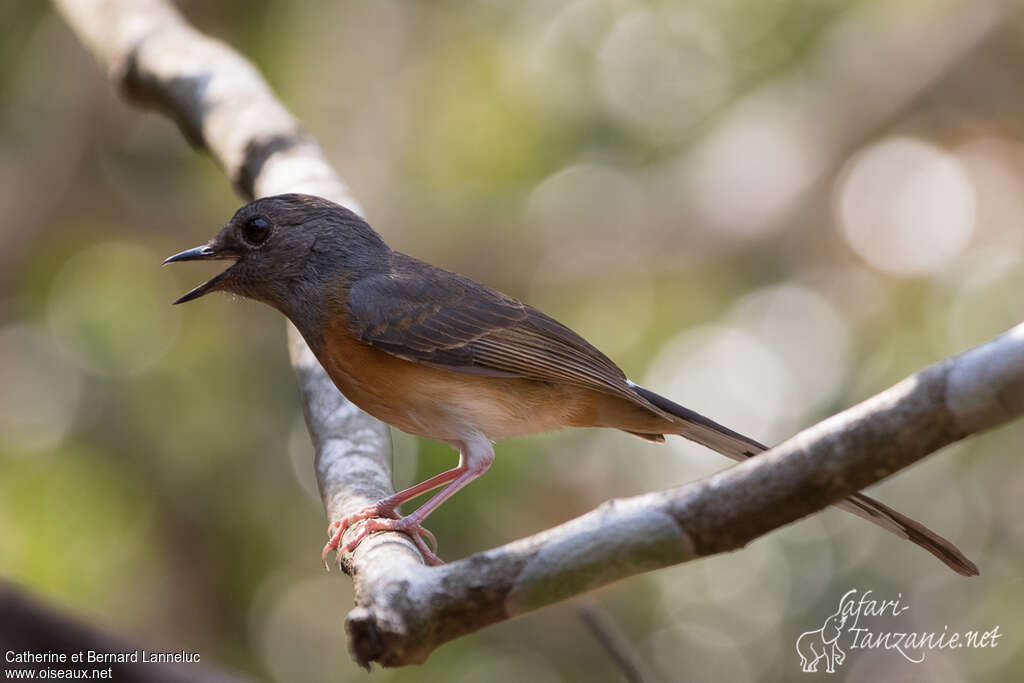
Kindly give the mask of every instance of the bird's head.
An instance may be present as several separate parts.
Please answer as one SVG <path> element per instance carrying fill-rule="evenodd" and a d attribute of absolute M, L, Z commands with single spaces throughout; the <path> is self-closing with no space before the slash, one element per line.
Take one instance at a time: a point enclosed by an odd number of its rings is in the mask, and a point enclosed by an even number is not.
<path fill-rule="evenodd" d="M 356 277 L 385 268 L 389 249 L 377 234 L 356 214 L 335 203 L 316 196 L 297 194 L 285 194 L 258 199 L 242 207 L 209 243 L 170 256 L 164 263 L 194 260 L 234 260 L 233 264 L 224 271 L 178 298 L 175 304 L 191 301 L 213 291 L 227 291 L 268 303 L 290 316 L 304 305 L 316 305 L 341 276 Z"/>

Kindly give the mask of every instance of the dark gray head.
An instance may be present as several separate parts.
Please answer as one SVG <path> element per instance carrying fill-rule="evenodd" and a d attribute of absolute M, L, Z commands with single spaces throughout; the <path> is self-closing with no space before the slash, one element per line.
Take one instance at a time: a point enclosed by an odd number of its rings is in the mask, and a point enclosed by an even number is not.
<path fill-rule="evenodd" d="M 344 283 L 386 269 L 390 250 L 380 237 L 358 215 L 339 205 L 319 197 L 299 194 L 286 194 L 259 199 L 242 207 L 208 244 L 181 252 L 165 260 L 164 264 L 178 261 L 221 259 L 236 261 L 228 269 L 177 299 L 174 304 L 190 301 L 212 291 L 223 290 L 262 301 L 279 309 L 299 324 L 304 308 L 321 306 L 334 288 Z"/>

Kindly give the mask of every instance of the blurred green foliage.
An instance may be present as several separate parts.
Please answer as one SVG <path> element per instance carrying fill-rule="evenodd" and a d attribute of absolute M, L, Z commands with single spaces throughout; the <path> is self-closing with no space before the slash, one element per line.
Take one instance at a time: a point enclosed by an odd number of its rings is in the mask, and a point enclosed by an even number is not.
<path fill-rule="evenodd" d="M 394 247 L 502 289 L 564 320 L 613 356 L 632 377 L 759 439 L 778 440 L 897 381 L 907 374 L 1000 332 L 1023 318 L 1024 121 L 1024 21 L 1012 2 L 759 0 L 512 2 L 189 2 L 181 3 L 189 20 L 252 58 L 350 183 L 367 217 Z M 323 574 L 318 557 L 326 521 L 311 482 L 311 463 L 279 314 L 251 302 L 214 297 L 178 310 L 168 302 L 210 273 L 200 267 L 161 271 L 160 258 L 208 239 L 241 203 L 214 162 L 190 149 L 168 120 L 123 103 L 63 24 L 42 2 L 6 2 L 0 13 L 0 575 L 152 648 L 198 650 L 210 661 L 280 682 L 363 679 L 344 651 L 342 621 L 350 603 L 348 581 Z M 889 653 L 855 652 L 841 670 L 846 680 L 1015 680 L 1024 669 L 1023 474 L 1016 451 L 1023 427 L 1015 425 L 948 450 L 877 487 L 879 496 L 961 544 L 983 569 L 981 579 L 959 580 L 923 552 L 856 520 L 829 511 L 759 541 L 741 552 L 624 581 L 595 595 L 664 680 L 789 681 L 799 676 L 793 646 L 800 632 L 818 627 L 850 587 L 902 595 L 912 608 L 906 628 L 999 628 L 1006 635 L 995 651 L 931 653 L 914 666 Z M 503 442 L 493 471 L 430 516 L 444 557 L 455 558 L 546 528 L 612 498 L 682 483 L 729 464 L 691 444 L 651 445 L 617 434 L 578 431 Z M 373 672 L 373 680 L 623 680 L 569 603 L 449 643 L 417 669 Z M 456 455 L 442 445 L 396 436 L 396 485 L 407 485 L 450 467 Z"/>

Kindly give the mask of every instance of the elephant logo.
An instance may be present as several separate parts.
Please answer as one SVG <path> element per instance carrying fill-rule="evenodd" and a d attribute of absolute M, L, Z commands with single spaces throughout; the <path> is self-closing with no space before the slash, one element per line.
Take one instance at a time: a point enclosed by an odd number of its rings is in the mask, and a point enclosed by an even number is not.
<path fill-rule="evenodd" d="M 802 633 L 796 643 L 796 651 L 799 656 L 802 671 L 806 673 L 818 672 L 819 662 L 824 660 L 827 673 L 834 673 L 837 666 L 842 664 L 847 654 L 839 646 L 838 642 L 843 633 L 847 618 L 841 607 L 836 613 L 828 617 L 821 628 Z"/>

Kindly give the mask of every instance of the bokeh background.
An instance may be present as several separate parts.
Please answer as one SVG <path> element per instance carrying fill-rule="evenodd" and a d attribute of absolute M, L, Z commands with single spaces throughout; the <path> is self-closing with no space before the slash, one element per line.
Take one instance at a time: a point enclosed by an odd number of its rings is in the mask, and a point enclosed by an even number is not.
<path fill-rule="evenodd" d="M 985 0 L 634 0 L 191 2 L 180 4 L 194 24 L 248 54 L 337 165 L 373 225 L 398 249 L 493 285 L 560 318 L 615 358 L 634 379 L 755 438 L 774 443 L 934 362 L 993 336 L 1024 319 L 1024 15 L 1016 2 Z M 546 609 L 445 645 L 421 668 L 363 673 L 345 653 L 342 621 L 352 602 L 349 581 L 319 564 L 325 526 L 279 314 L 258 304 L 219 296 L 178 308 L 169 301 L 215 271 L 200 265 L 161 270 L 161 258 L 207 240 L 240 204 L 222 173 L 162 116 L 126 105 L 47 3 L 0 2 L 0 575 L 75 615 L 150 648 L 201 650 L 203 659 L 274 681 L 615 681 L 623 678 L 570 603 Z M 957 444 L 875 488 L 877 496 L 957 542 L 982 568 L 981 578 L 961 579 L 919 549 L 848 515 L 830 510 L 760 540 L 740 552 L 629 579 L 592 596 L 662 680 L 802 681 L 793 645 L 801 632 L 819 627 L 851 587 L 902 599 L 911 609 L 890 625 L 895 630 L 986 630 L 998 625 L 1004 636 L 994 650 L 929 652 L 924 663 L 910 664 L 894 653 L 853 651 L 834 678 L 858 682 L 892 680 L 1005 681 L 1024 674 L 1024 423 Z M 452 559 L 552 526 L 613 497 L 681 484 L 728 466 L 728 460 L 679 439 L 661 447 L 611 432 L 573 431 L 501 443 L 492 471 L 429 518 L 444 557 Z M 456 456 L 443 446 L 395 433 L 396 486 L 405 486 L 451 466 Z"/>

